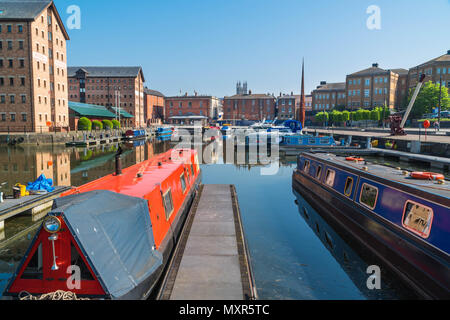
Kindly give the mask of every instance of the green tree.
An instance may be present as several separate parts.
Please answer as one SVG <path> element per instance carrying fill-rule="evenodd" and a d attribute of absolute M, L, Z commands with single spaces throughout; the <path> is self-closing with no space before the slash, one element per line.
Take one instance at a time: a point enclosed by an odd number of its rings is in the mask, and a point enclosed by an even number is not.
<path fill-rule="evenodd" d="M 316 114 L 315 118 L 317 122 L 319 122 L 324 123 L 329 121 L 329 114 L 326 112 L 320 112 Z"/>
<path fill-rule="evenodd" d="M 112 119 L 113 128 L 116 129 L 120 129 L 121 127 L 121 125 L 119 121 L 114 119 L 113 121 Z"/>
<path fill-rule="evenodd" d="M 112 121 L 108 120 L 107 121 L 106 119 L 102 121 L 103 127 L 105 130 L 109 130 L 113 128 L 113 124 Z"/>
<path fill-rule="evenodd" d="M 376 121 L 380 121 L 381 117 L 380 113 L 380 109 L 377 108 L 373 109 L 370 113 L 370 120 Z"/>
<path fill-rule="evenodd" d="M 430 81 L 424 84 L 418 96 L 410 115 L 411 119 L 418 119 L 422 118 L 423 114 L 432 113 L 433 109 L 439 107 L 439 100 L 440 90 L 441 88 L 441 102 L 442 110 L 450 109 L 450 100 L 448 90 L 448 88 L 444 87 L 440 88 L 440 84 L 435 84 Z M 408 100 L 408 106 L 411 100 L 415 89 L 411 89 Z"/>
<path fill-rule="evenodd" d="M 92 129 L 95 130 L 101 130 L 103 129 L 103 125 L 102 122 L 101 122 L 97 120 L 93 120 L 92 123 Z"/>
<path fill-rule="evenodd" d="M 92 121 L 85 117 L 83 117 L 79 119 L 78 124 L 78 130 L 83 131 L 90 131 L 92 128 Z"/>
<path fill-rule="evenodd" d="M 342 121 L 344 121 L 345 122 L 350 120 L 351 113 L 349 111 L 345 110 L 342 113 L 342 118 L 343 116 Z"/>

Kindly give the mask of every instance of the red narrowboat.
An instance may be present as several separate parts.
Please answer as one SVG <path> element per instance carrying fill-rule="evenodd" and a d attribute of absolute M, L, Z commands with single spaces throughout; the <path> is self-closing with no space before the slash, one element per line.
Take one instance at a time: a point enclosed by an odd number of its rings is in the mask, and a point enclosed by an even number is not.
<path fill-rule="evenodd" d="M 181 229 L 201 181 L 201 174 L 196 150 L 173 149 L 161 155 L 82 186 L 71 190 L 55 201 L 52 211 L 45 219 L 23 260 L 7 287 L 5 295 L 19 297 L 25 292 L 34 295 L 48 294 L 60 290 L 73 292 L 78 296 L 98 299 L 129 300 L 147 299 L 155 288 L 169 259 L 170 254 L 180 235 Z"/>

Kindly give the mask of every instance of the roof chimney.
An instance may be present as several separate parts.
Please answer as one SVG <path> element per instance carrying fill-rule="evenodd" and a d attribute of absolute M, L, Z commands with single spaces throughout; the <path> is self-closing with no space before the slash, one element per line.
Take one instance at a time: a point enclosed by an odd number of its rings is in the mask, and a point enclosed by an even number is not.
<path fill-rule="evenodd" d="M 449 51 L 448 49 L 447 54 L 450 55 L 450 50 Z"/>
<path fill-rule="evenodd" d="M 320 83 L 321 87 L 322 85 L 326 85 L 328 83 L 325 81 L 321 81 Z"/>
<path fill-rule="evenodd" d="M 378 63 L 374 63 L 373 65 L 372 63 L 372 67 L 377 68 L 379 67 L 379 64 Z"/>

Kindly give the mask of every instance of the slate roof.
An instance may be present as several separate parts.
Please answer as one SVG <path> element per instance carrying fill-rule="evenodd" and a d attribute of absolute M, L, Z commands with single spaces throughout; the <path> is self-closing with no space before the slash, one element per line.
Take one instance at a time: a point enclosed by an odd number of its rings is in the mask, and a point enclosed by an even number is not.
<path fill-rule="evenodd" d="M 111 107 L 111 108 L 114 112 L 119 111 L 122 118 L 133 118 L 134 116 L 127 112 L 122 108 L 120 110 L 116 110 L 119 109 L 115 107 Z"/>
<path fill-rule="evenodd" d="M 251 94 L 247 95 L 235 95 L 227 97 L 224 98 L 227 99 L 237 99 L 235 100 L 244 99 L 275 99 L 275 97 L 271 95 L 263 94 Z"/>
<path fill-rule="evenodd" d="M 59 24 L 64 35 L 67 41 L 70 39 L 68 34 L 56 8 L 52 0 L 7 0 L 5 1 L 0 1 L 0 21 L 34 21 L 39 14 L 49 7 L 51 7 L 54 11 Z"/>
<path fill-rule="evenodd" d="M 160 93 L 159 91 L 153 90 L 146 88 L 144 88 L 144 93 L 147 93 L 145 94 L 161 97 L 165 97 L 164 94 Z"/>
<path fill-rule="evenodd" d="M 89 77 L 108 77 L 121 78 L 138 77 L 140 72 L 145 82 L 145 79 L 143 73 L 142 68 L 138 66 L 128 67 L 106 66 L 94 66 L 90 67 L 84 66 L 72 66 L 68 68 L 68 77 L 75 77 L 77 71 L 81 69 L 87 72 Z"/>
<path fill-rule="evenodd" d="M 431 60 L 421 64 L 415 67 L 411 68 L 412 69 L 423 67 L 423 66 L 437 62 L 450 62 L 450 50 L 445 54 L 443 55 Z"/>
<path fill-rule="evenodd" d="M 346 83 L 344 82 L 340 82 L 342 83 L 328 83 L 313 91 L 335 91 L 340 90 L 345 91 L 346 89 Z"/>
<path fill-rule="evenodd" d="M 33 20 L 46 8 L 53 2 L 49 0 L 34 0 L 36 1 L 29 0 L 25 1 L 13 0 L 9 0 L 5 1 L 0 1 L 0 11 L 3 11 L 0 15 L 0 20 L 5 20 L 12 19 L 10 20 L 20 19 L 29 20 Z"/>

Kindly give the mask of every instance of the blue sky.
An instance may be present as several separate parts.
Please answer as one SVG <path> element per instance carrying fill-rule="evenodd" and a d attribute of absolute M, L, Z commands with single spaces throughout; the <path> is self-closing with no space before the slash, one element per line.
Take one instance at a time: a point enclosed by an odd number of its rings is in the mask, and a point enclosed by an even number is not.
<path fill-rule="evenodd" d="M 66 11 L 70 5 L 78 5 L 81 10 L 81 29 L 68 30 L 71 39 L 68 44 L 68 65 L 139 65 L 143 67 L 147 86 L 168 95 L 176 95 L 182 92 L 209 94 L 220 96 L 235 94 L 235 85 L 238 80 L 246 80 L 254 93 L 300 92 L 301 59 L 305 56 L 306 68 L 306 89 L 308 93 L 316 87 L 321 80 L 332 82 L 344 82 L 346 74 L 370 67 L 375 61 L 383 68 L 409 68 L 446 53 L 450 48 L 450 0 L 317 0 L 313 1 L 293 0 L 135 0 L 122 1 L 101 0 L 54 0 L 65 24 L 69 15 Z M 381 30 L 369 30 L 365 24 L 370 15 L 365 12 L 370 5 L 377 5 L 381 10 Z"/>

